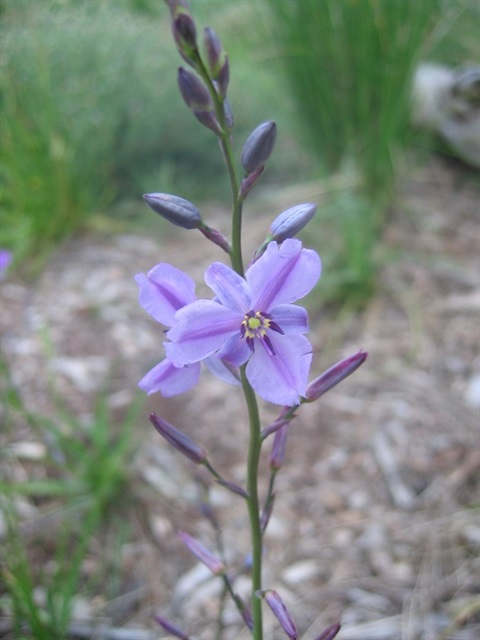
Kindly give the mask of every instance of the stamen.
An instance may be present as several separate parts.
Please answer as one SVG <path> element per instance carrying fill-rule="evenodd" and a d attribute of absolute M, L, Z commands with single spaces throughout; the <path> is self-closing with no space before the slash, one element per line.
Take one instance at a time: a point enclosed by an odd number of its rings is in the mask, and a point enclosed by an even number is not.
<path fill-rule="evenodd" d="M 250 310 L 245 315 L 240 328 L 240 332 L 241 338 L 245 338 L 248 346 L 253 354 L 255 347 L 255 339 L 259 339 L 262 343 L 268 354 L 272 357 L 276 355 L 271 340 L 267 334 L 267 329 L 271 329 L 274 331 L 283 335 L 285 333 L 281 328 L 272 318 L 271 314 Z"/>

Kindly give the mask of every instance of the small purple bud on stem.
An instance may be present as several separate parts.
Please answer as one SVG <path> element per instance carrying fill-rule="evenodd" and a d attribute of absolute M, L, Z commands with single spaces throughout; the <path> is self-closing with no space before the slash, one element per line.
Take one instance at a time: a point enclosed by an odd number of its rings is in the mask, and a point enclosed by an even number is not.
<path fill-rule="evenodd" d="M 219 74 L 225 62 L 226 56 L 219 38 L 211 27 L 206 27 L 204 30 L 204 41 L 207 61 L 211 76 L 214 80 L 218 80 Z"/>
<path fill-rule="evenodd" d="M 211 228 L 207 224 L 203 224 L 198 228 L 204 236 L 209 240 L 224 250 L 229 256 L 231 252 L 231 246 L 229 242 L 225 236 L 216 230 Z"/>
<path fill-rule="evenodd" d="M 364 363 L 368 356 L 367 352 L 360 351 L 356 354 L 344 359 L 331 367 L 308 385 L 305 394 L 305 401 L 311 402 L 316 400 L 351 374 L 360 366 Z"/>
<path fill-rule="evenodd" d="M 269 498 L 267 502 L 261 513 L 260 522 L 261 530 L 263 535 L 268 525 L 273 509 L 275 502 L 275 495 L 274 493 L 269 496 Z"/>
<path fill-rule="evenodd" d="M 183 59 L 189 64 L 196 67 L 199 56 L 197 41 L 196 27 L 187 5 L 183 0 L 165 0 L 169 7 L 172 19 L 172 32 L 179 52 Z"/>
<path fill-rule="evenodd" d="M 283 464 L 285 455 L 286 444 L 288 433 L 288 422 L 287 422 L 275 432 L 273 443 L 270 455 L 270 467 L 272 471 L 278 471 Z"/>
<path fill-rule="evenodd" d="M 182 67 L 179 67 L 178 72 L 178 83 L 181 94 L 185 102 L 189 108 L 202 112 L 208 112 L 213 110 L 213 104 L 209 92 L 199 77 L 195 74 Z"/>
<path fill-rule="evenodd" d="M 193 555 L 201 562 L 207 566 L 214 575 L 222 575 L 225 571 L 225 567 L 222 561 L 216 556 L 203 546 L 204 545 L 184 531 L 179 531 L 178 535 L 182 541 Z"/>
<path fill-rule="evenodd" d="M 290 640 L 298 640 L 298 633 L 294 622 L 280 596 L 276 591 L 271 589 L 267 590 L 259 591 L 254 594 L 259 597 L 263 597 L 269 606 Z"/>
<path fill-rule="evenodd" d="M 205 464 L 207 461 L 207 455 L 204 449 L 190 438 L 154 413 L 148 416 L 152 424 L 160 435 L 168 441 L 171 445 L 196 464 Z"/>
<path fill-rule="evenodd" d="M 160 193 L 154 193 L 150 194 L 145 194 L 143 197 L 148 206 L 157 213 L 174 225 L 187 229 L 198 229 L 202 223 L 202 219 L 199 210 L 190 202 L 177 196 Z"/>
<path fill-rule="evenodd" d="M 316 640 L 333 640 L 336 636 L 340 630 L 341 626 L 339 623 L 337 623 L 330 626 L 321 633 Z"/>
<path fill-rule="evenodd" d="M 190 640 L 189 636 L 179 629 L 174 625 L 162 617 L 156 615 L 155 619 L 160 626 L 167 632 L 172 635 L 181 640 Z"/>
<path fill-rule="evenodd" d="M 228 99 L 224 99 L 224 107 L 225 121 L 227 126 L 230 130 L 233 128 L 234 124 L 234 117 L 232 108 L 230 103 Z"/>
<path fill-rule="evenodd" d="M 272 153 L 276 138 L 276 124 L 272 121 L 268 121 L 258 126 L 248 137 L 243 147 L 241 159 L 242 164 L 247 174 L 251 174 L 255 170 L 264 165 Z"/>
<path fill-rule="evenodd" d="M 248 194 L 256 184 L 263 173 L 266 166 L 262 165 L 244 178 L 242 180 L 240 188 L 240 196 L 243 201 Z"/>
<path fill-rule="evenodd" d="M 284 211 L 274 220 L 269 229 L 269 241 L 274 240 L 278 242 L 282 242 L 288 238 L 292 238 L 312 219 L 316 212 L 317 205 L 312 203 L 304 203 L 292 207 Z"/>
<path fill-rule="evenodd" d="M 243 488 L 238 485 L 226 480 L 222 478 L 216 478 L 216 482 L 220 485 L 239 496 L 248 499 L 249 495 L 247 491 Z"/>

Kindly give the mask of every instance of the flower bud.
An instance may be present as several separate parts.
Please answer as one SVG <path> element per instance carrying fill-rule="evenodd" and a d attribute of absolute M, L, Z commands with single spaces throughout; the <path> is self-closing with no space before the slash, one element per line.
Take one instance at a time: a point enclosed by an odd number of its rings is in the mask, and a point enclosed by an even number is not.
<path fill-rule="evenodd" d="M 173 635 L 181 640 L 190 640 L 189 636 L 179 629 L 174 625 L 164 618 L 160 616 L 156 616 L 155 619 L 160 626 L 168 633 Z"/>
<path fill-rule="evenodd" d="M 247 195 L 256 184 L 264 171 L 265 167 L 262 165 L 242 179 L 240 190 L 240 196 L 243 201 Z"/>
<path fill-rule="evenodd" d="M 194 441 L 153 412 L 149 417 L 152 424 L 160 435 L 166 439 L 171 445 L 196 464 L 204 464 L 207 460 L 207 455 L 204 449 Z"/>
<path fill-rule="evenodd" d="M 272 153 L 276 138 L 276 124 L 272 120 L 261 124 L 249 135 L 243 147 L 241 161 L 246 173 L 249 174 L 265 164 Z"/>
<path fill-rule="evenodd" d="M 294 206 L 284 211 L 274 220 L 269 229 L 269 241 L 274 240 L 278 242 L 282 242 L 288 238 L 293 238 L 312 218 L 315 215 L 317 206 L 311 202 Z"/>
<path fill-rule="evenodd" d="M 341 625 L 337 623 L 330 626 L 322 632 L 318 638 L 315 639 L 317 640 L 332 640 L 336 637 L 341 627 Z"/>
<path fill-rule="evenodd" d="M 217 476 L 216 482 L 220 485 L 239 496 L 248 499 L 249 495 L 246 490 L 238 485 Z"/>
<path fill-rule="evenodd" d="M 209 240 L 224 250 L 227 254 L 231 254 L 231 246 L 229 242 L 225 236 L 218 231 L 207 226 L 209 225 L 203 224 L 198 228 L 204 236 Z"/>
<path fill-rule="evenodd" d="M 227 126 L 230 130 L 233 128 L 234 124 L 234 117 L 232 108 L 230 103 L 228 99 L 224 99 L 224 107 L 225 121 Z"/>
<path fill-rule="evenodd" d="M 244 600 L 237 594 L 235 594 L 235 601 L 239 609 L 241 615 L 245 624 L 250 631 L 253 631 L 253 620 L 250 608 Z"/>
<path fill-rule="evenodd" d="M 151 209 L 173 224 L 186 229 L 198 229 L 202 223 L 202 219 L 199 210 L 190 202 L 180 197 L 168 194 L 158 193 L 146 194 L 142 197 Z"/>
<path fill-rule="evenodd" d="M 179 530 L 178 535 L 189 550 L 198 560 L 204 564 L 216 575 L 220 575 L 225 572 L 225 568 L 223 562 L 216 556 L 207 549 L 197 540 L 185 532 Z"/>
<path fill-rule="evenodd" d="M 219 75 L 220 70 L 224 64 L 226 56 L 219 38 L 211 27 L 206 27 L 204 30 L 204 41 L 208 66 L 213 79 L 217 80 Z"/>
<path fill-rule="evenodd" d="M 271 589 L 256 592 L 256 595 L 264 598 L 290 640 L 298 640 L 298 633 L 294 622 L 280 596 L 277 592 Z"/>
<path fill-rule="evenodd" d="M 213 104 L 209 92 L 199 77 L 195 74 L 182 67 L 178 68 L 178 83 L 181 94 L 187 106 L 193 110 L 204 112 L 208 112 L 213 110 Z"/>
<path fill-rule="evenodd" d="M 183 59 L 192 66 L 196 67 L 199 56 L 197 42 L 196 26 L 187 6 L 183 0 L 167 0 L 172 18 L 172 32 L 179 52 Z"/>
<path fill-rule="evenodd" d="M 225 55 L 225 60 L 223 65 L 220 69 L 218 75 L 217 81 L 220 95 L 224 98 L 226 98 L 228 85 L 229 84 L 230 74 L 229 60 L 227 55 Z"/>
<path fill-rule="evenodd" d="M 278 471 L 283 464 L 284 458 L 285 456 L 286 442 L 288 434 L 288 423 L 286 423 L 275 432 L 273 443 L 270 455 L 270 467 L 272 471 Z"/>
<path fill-rule="evenodd" d="M 260 524 L 262 535 L 264 534 L 270 520 L 275 502 L 275 498 L 276 494 L 274 493 L 270 495 L 266 505 L 262 510 L 260 518 Z"/>
<path fill-rule="evenodd" d="M 221 127 L 213 111 L 203 111 L 193 110 L 193 113 L 199 122 L 209 129 L 213 131 L 217 135 L 221 135 L 222 131 Z"/>
<path fill-rule="evenodd" d="M 334 365 L 309 384 L 306 389 L 305 398 L 308 403 L 316 400 L 351 374 L 367 359 L 368 353 L 361 351 L 347 358 L 346 358 Z"/>

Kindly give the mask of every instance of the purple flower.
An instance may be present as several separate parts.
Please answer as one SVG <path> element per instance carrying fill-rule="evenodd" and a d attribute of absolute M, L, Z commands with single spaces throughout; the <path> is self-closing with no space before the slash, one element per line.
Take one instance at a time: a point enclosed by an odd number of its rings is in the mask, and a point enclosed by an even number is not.
<path fill-rule="evenodd" d="M 138 274 L 135 279 L 140 288 L 140 304 L 154 319 L 168 327 L 174 324 L 175 313 L 184 306 L 196 300 L 194 281 L 185 273 L 166 263 L 159 263 L 146 274 Z M 164 397 L 169 397 L 188 391 L 196 385 L 199 379 L 200 369 L 200 363 L 193 363 L 188 366 L 175 366 L 167 357 L 147 373 L 138 384 L 141 389 L 149 394 L 160 392 Z M 229 383 L 238 384 L 232 372 L 220 361 L 216 358 L 212 358 L 205 362 L 206 366 L 216 375 Z"/>
<path fill-rule="evenodd" d="M 167 337 L 171 340 L 165 346 L 168 359 L 177 367 L 198 363 L 213 354 L 233 365 L 240 366 L 247 362 L 246 375 L 254 390 L 268 402 L 285 405 L 295 405 L 305 393 L 313 349 L 304 334 L 308 332 L 308 320 L 306 310 L 291 303 L 305 296 L 315 285 L 321 273 L 321 260 L 314 251 L 303 249 L 300 240 L 288 239 L 280 245 L 272 241 L 262 256 L 250 266 L 243 278 L 223 263 L 215 263 L 206 270 L 205 281 L 215 294 L 215 300 L 196 300 L 179 309 Z"/>
<path fill-rule="evenodd" d="M 298 635 L 296 626 L 292 618 L 279 594 L 274 589 L 267 589 L 267 590 L 256 592 L 257 597 L 263 597 L 280 623 L 283 629 L 289 638 L 291 640 L 298 640 Z"/>
<path fill-rule="evenodd" d="M 0 280 L 3 279 L 10 264 L 12 262 L 13 256 L 11 252 L 5 249 L 0 249 Z"/>

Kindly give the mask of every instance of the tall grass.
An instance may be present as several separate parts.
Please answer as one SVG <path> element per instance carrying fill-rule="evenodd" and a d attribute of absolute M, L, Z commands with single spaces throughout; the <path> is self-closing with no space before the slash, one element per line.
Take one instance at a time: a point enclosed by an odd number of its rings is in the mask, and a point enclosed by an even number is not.
<path fill-rule="evenodd" d="M 273 22 L 272 32 L 277 54 L 289 79 L 292 94 L 303 130 L 304 140 L 323 161 L 329 170 L 336 170 L 348 159 L 352 159 L 363 180 L 366 193 L 376 198 L 389 192 L 393 181 L 396 155 L 405 142 L 409 118 L 409 102 L 412 75 L 426 37 L 439 17 L 439 0 L 412 2 L 401 0 L 321 0 L 269 0 Z"/>

